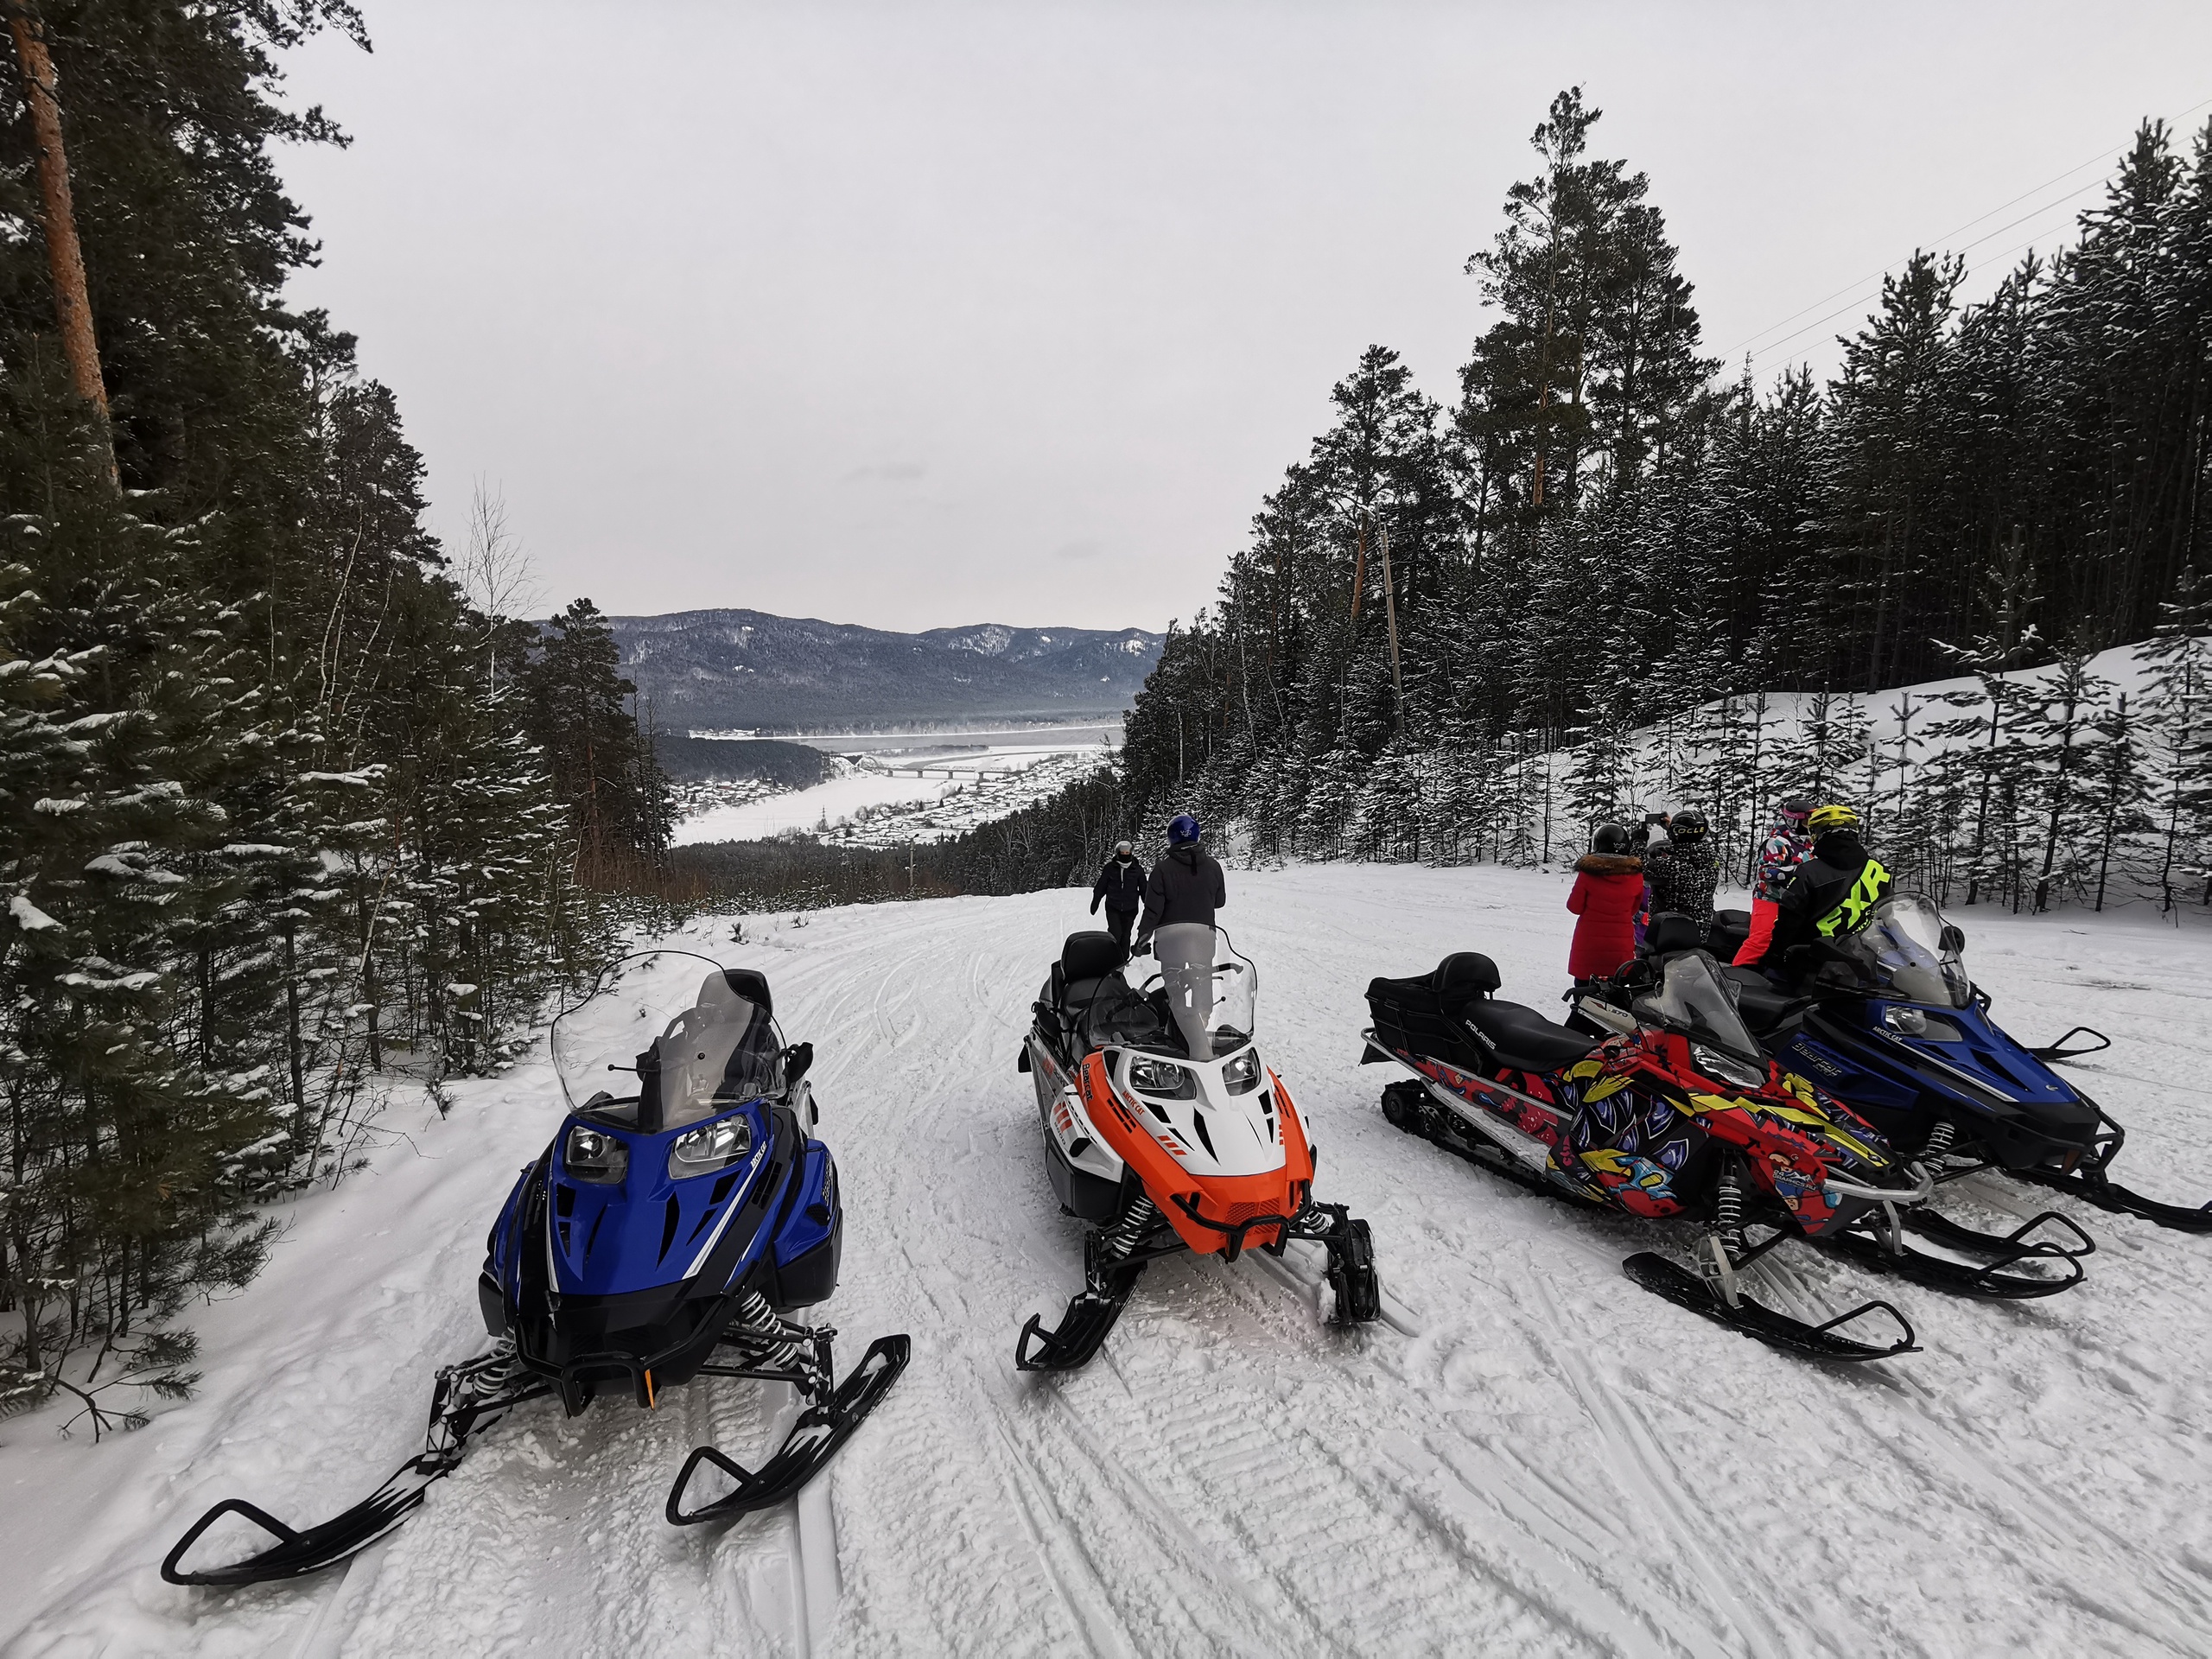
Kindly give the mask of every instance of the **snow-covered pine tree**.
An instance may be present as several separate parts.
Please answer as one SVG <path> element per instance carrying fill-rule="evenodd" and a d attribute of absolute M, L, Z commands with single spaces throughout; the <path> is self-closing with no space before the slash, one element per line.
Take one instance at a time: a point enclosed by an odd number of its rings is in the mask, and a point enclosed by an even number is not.
<path fill-rule="evenodd" d="M 2088 747 L 2101 702 L 2113 687 L 2091 671 L 2087 655 L 2076 652 L 2063 656 L 2049 680 L 2021 697 L 2008 737 L 2018 758 L 2019 785 L 2030 817 L 2026 827 L 2035 837 L 2035 872 L 2031 906 L 2037 913 L 2049 909 L 2063 889 L 2081 886 L 2083 827 L 2099 821 Z"/>
<path fill-rule="evenodd" d="M 2142 706 L 2143 719 L 2153 734 L 2154 810 L 2158 839 L 2156 880 L 2163 912 L 2175 911 L 2181 877 L 2194 874 L 2201 879 L 2202 903 L 2212 900 L 2212 582 L 2193 564 L 2185 569 L 2171 600 L 2162 605 L 2156 631 L 2140 652 L 2147 671 Z"/>
<path fill-rule="evenodd" d="M 2093 724 L 2094 740 L 2085 791 L 2095 812 L 2094 847 L 2085 861 L 2094 893 L 2094 910 L 2103 911 L 2113 880 L 2131 861 L 2130 853 L 2156 825 L 2149 811 L 2151 788 L 2145 765 L 2141 724 L 2126 692 L 2120 692 L 2112 704 L 2098 715 Z"/>

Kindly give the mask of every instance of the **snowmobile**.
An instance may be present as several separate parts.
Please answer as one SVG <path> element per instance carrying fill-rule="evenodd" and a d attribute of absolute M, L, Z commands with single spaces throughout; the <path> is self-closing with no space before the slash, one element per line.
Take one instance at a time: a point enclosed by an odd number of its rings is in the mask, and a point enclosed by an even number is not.
<path fill-rule="evenodd" d="M 572 1417 L 604 1394 L 653 1409 L 672 1389 L 709 1375 L 786 1382 L 804 1403 L 779 1450 L 753 1471 L 709 1445 L 694 1449 L 671 1487 L 664 1513 L 677 1526 L 733 1517 L 790 1499 L 818 1472 L 890 1389 L 910 1357 L 907 1335 L 880 1338 L 842 1382 L 833 1376 L 830 1328 L 794 1322 L 788 1313 L 827 1299 L 836 1285 L 844 1224 L 833 1160 L 813 1133 L 820 1117 L 806 1078 L 813 1046 L 783 1044 L 765 976 L 678 950 L 628 957 L 607 969 L 588 998 L 556 1018 L 550 1042 L 568 1114 L 543 1155 L 523 1170 L 491 1228 L 477 1294 L 492 1348 L 436 1375 L 425 1447 L 362 1503 L 318 1526 L 296 1530 L 239 1498 L 217 1504 L 192 1526 L 162 1564 L 162 1578 L 174 1584 L 232 1586 L 301 1576 L 348 1558 L 398 1526 L 482 1433 L 518 1405 L 551 1395 Z M 245 1559 L 187 1569 L 183 1559 L 213 1523 L 232 1514 L 265 1529 L 276 1541 Z M 732 1484 L 718 1496 L 687 1510 L 687 1489 L 708 1464 Z"/>
<path fill-rule="evenodd" d="M 1924 1173 L 1900 1163 L 1870 1125 L 1758 1052 L 1709 956 L 1662 937 L 1657 981 L 1605 1034 L 1574 1030 L 1497 995 L 1502 980 L 1491 958 L 1471 951 L 1447 956 L 1426 976 L 1372 981 L 1366 992 L 1373 1020 L 1362 1063 L 1396 1061 L 1416 1078 L 1386 1086 L 1381 1104 L 1388 1121 L 1535 1191 L 1577 1205 L 1655 1219 L 1682 1215 L 1705 1224 L 1689 1268 L 1651 1250 L 1630 1255 L 1623 1268 L 1640 1286 L 1771 1345 L 1827 1360 L 1866 1361 L 1917 1351 L 1907 1318 L 1890 1302 L 1872 1300 L 1816 1325 L 1758 1302 L 1739 1278 L 1742 1269 L 1789 1237 L 1821 1242 L 1867 1231 L 1894 1249 L 1933 1185 Z M 1893 1323 L 1898 1334 L 1885 1342 L 1846 1333 L 1872 1315 Z M 1772 1229 L 1764 1241 L 1751 1243 L 1752 1227 Z"/>
<path fill-rule="evenodd" d="M 2083 1092 L 2050 1068 L 2110 1047 L 2108 1038 L 2077 1026 L 2048 1046 L 2029 1049 L 1990 1020 L 1991 995 L 1973 982 L 1963 964 L 1964 934 L 1924 896 L 1899 893 L 1875 906 L 1860 931 L 1801 949 L 1790 964 L 1804 995 L 1785 996 L 1757 969 L 1732 969 L 1747 1022 L 1772 1053 L 1870 1117 L 1897 1147 L 1949 1179 L 1988 1168 L 2065 1192 L 2110 1212 L 2132 1214 L 2176 1230 L 2212 1233 L 2212 1205 L 2193 1209 L 2147 1198 L 2113 1180 L 2108 1172 L 2126 1133 Z M 1742 912 L 1721 911 L 1713 918 L 1713 948 L 1733 953 L 1750 922 Z"/>
<path fill-rule="evenodd" d="M 1154 938 L 1160 969 L 1134 986 L 1123 970 L 1129 955 L 1108 932 L 1071 934 L 1033 1007 L 1034 1021 L 1017 1065 L 1035 1084 L 1049 1179 L 1064 1211 L 1086 1224 L 1085 1285 L 1053 1331 L 1032 1315 L 1017 1340 L 1016 1364 L 1022 1370 L 1062 1371 L 1081 1367 L 1097 1353 L 1149 1262 L 1185 1251 L 1233 1262 L 1251 1247 L 1281 1256 L 1292 1239 L 1320 1243 L 1327 1252 L 1325 1316 L 1332 1325 L 1360 1324 L 1379 1317 L 1379 1288 L 1367 1223 L 1312 1198 L 1315 1155 L 1289 1094 L 1254 1044 L 1257 969 L 1213 928 L 1185 923 L 1160 926 Z"/>

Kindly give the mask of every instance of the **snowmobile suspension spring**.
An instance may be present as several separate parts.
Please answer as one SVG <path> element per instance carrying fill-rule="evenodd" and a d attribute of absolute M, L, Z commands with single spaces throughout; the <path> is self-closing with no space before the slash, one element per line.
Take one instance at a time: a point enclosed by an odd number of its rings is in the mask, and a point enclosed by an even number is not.
<path fill-rule="evenodd" d="M 1110 1259 L 1118 1260 L 1127 1256 L 1141 1245 L 1156 1221 L 1159 1212 L 1147 1195 L 1140 1194 L 1126 1213 L 1119 1219 L 1103 1242 L 1103 1254 Z"/>
<path fill-rule="evenodd" d="M 1938 1122 L 1931 1129 L 1925 1146 L 1920 1156 L 1924 1160 L 1935 1160 L 1942 1157 L 1948 1151 L 1956 1135 L 1956 1125 L 1948 1118 Z"/>
<path fill-rule="evenodd" d="M 765 1344 L 757 1363 L 766 1370 L 802 1369 L 809 1352 L 804 1344 L 785 1334 L 789 1327 L 775 1316 L 764 1295 L 757 1290 L 748 1294 L 740 1309 L 735 1322 L 744 1333 Z"/>
<path fill-rule="evenodd" d="M 1720 1179 L 1716 1199 L 1715 1217 L 1717 1229 L 1725 1233 L 1732 1233 L 1740 1228 L 1742 1215 L 1742 1198 L 1738 1171 L 1732 1166 L 1724 1172 Z"/>

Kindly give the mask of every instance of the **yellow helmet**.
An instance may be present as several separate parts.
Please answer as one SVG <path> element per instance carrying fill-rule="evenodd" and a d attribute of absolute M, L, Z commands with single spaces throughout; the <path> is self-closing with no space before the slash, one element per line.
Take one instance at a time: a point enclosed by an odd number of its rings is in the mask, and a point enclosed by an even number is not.
<path fill-rule="evenodd" d="M 1861 822 L 1859 815 L 1849 806 L 1833 803 L 1816 807 L 1807 820 L 1808 830 L 1817 835 L 1837 830 L 1858 828 Z"/>

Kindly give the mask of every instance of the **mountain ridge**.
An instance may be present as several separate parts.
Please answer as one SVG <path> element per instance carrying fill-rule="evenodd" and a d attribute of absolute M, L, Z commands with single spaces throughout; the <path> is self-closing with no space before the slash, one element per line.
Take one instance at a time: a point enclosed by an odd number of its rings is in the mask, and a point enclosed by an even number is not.
<path fill-rule="evenodd" d="M 1159 656 L 1164 635 L 1141 629 L 1021 628 L 992 621 L 908 633 L 728 607 L 652 615 L 609 616 L 623 668 L 655 724 L 673 729 L 796 731 L 838 723 L 858 729 L 893 728 L 920 721 L 1070 720 L 1114 715 L 1126 710 Z"/>

